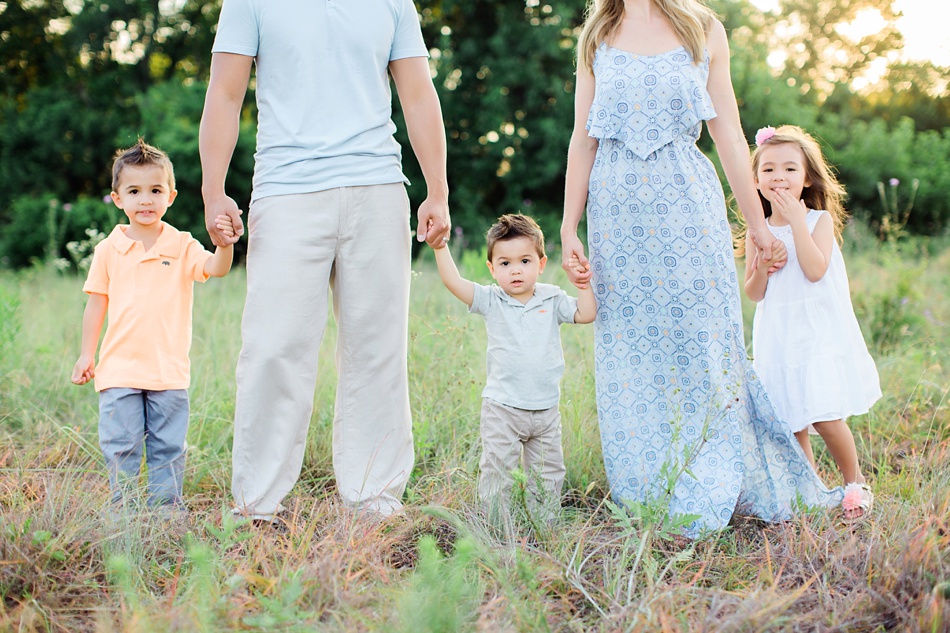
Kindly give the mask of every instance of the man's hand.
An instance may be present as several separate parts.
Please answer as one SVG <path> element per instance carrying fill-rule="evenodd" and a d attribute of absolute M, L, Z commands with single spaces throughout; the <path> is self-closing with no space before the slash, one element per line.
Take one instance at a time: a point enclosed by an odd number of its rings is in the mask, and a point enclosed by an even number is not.
<path fill-rule="evenodd" d="M 418 207 L 417 241 L 424 241 L 434 248 L 438 248 L 448 241 L 451 223 L 447 201 L 428 198 Z"/>
<path fill-rule="evenodd" d="M 242 212 L 233 199 L 227 196 L 212 200 L 206 200 L 205 205 L 206 228 L 213 244 L 217 246 L 226 246 L 235 244 L 244 233 L 244 225 L 241 218 Z M 219 227 L 218 216 L 225 215 L 229 217 L 233 233 L 229 235 Z"/>

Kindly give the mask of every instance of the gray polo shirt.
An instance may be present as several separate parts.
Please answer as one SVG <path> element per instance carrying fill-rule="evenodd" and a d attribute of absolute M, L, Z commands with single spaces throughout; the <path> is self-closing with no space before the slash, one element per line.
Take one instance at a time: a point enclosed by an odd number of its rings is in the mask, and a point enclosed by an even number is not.
<path fill-rule="evenodd" d="M 257 146 L 252 198 L 313 192 L 337 187 L 407 182 L 401 168 L 401 149 L 393 137 L 395 126 L 391 120 L 392 100 L 388 70 L 389 62 L 407 57 L 428 57 L 413 0 L 224 0 L 212 51 L 254 57 L 256 62 L 256 95 L 259 112 Z"/>
<path fill-rule="evenodd" d="M 475 283 L 473 301 L 469 311 L 485 317 L 488 342 L 487 357 L 487 380 L 482 396 L 515 408 L 531 410 L 543 410 L 557 405 L 559 401 L 559 383 L 565 367 L 559 333 L 560 323 L 573 323 L 578 302 L 556 285 L 536 283 L 534 296 L 525 304 L 510 296 L 497 285 L 485 286 Z"/>

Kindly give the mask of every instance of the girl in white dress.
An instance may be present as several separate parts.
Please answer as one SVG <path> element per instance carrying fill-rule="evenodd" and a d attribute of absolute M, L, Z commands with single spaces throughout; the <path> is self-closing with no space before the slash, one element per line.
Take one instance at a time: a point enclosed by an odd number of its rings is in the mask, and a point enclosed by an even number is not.
<path fill-rule="evenodd" d="M 765 261 L 748 238 L 746 244 L 745 292 L 757 304 L 753 324 L 753 365 L 779 416 L 789 424 L 810 462 L 815 464 L 809 438 L 810 428 L 822 437 L 843 476 L 845 485 L 844 518 L 851 521 L 869 513 L 874 497 L 860 469 L 853 435 L 845 421 L 848 416 L 866 413 L 881 396 L 878 373 L 864 341 L 851 304 L 845 265 L 838 245 L 845 213 L 841 203 L 844 192 L 812 137 L 795 125 L 758 130 L 752 161 L 757 185 L 770 231 L 785 244 L 789 256 L 784 266 L 775 271 L 773 262 Z"/>

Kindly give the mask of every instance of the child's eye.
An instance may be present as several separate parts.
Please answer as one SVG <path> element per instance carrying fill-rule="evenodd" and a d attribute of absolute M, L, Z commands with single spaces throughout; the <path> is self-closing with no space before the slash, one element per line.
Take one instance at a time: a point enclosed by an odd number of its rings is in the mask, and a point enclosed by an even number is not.
<path fill-rule="evenodd" d="M 526 265 L 530 263 L 530 260 L 528 259 L 524 259 L 520 262 L 525 265 Z"/>
<path fill-rule="evenodd" d="M 161 189 L 156 188 L 152 190 L 153 195 L 154 194 L 159 194 L 161 193 Z"/>
<path fill-rule="evenodd" d="M 509 265 L 509 262 L 505 261 L 506 262 L 501 262 L 501 266 L 505 267 Z"/>

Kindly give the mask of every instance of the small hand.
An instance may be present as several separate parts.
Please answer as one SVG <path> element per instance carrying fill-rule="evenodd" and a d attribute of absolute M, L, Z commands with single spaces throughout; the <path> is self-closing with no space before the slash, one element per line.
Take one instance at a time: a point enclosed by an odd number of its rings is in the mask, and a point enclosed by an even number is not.
<path fill-rule="evenodd" d="M 772 253 L 772 257 L 769 261 L 768 274 L 770 276 L 782 268 L 787 263 L 788 253 L 785 244 L 780 240 L 776 240 L 773 244 Z"/>
<path fill-rule="evenodd" d="M 797 225 L 805 222 L 805 218 L 807 214 L 807 208 L 803 200 L 796 200 L 786 189 L 773 192 L 773 200 L 771 201 L 773 212 L 775 212 L 787 222 L 791 225 Z"/>
<path fill-rule="evenodd" d="M 80 356 L 73 369 L 71 376 L 71 382 L 78 385 L 84 385 L 94 378 L 94 372 L 95 366 L 94 359 L 86 356 Z"/>
<path fill-rule="evenodd" d="M 231 217 L 227 214 L 220 214 L 215 219 L 215 226 L 224 236 L 230 239 L 235 235 L 234 225 Z"/>

